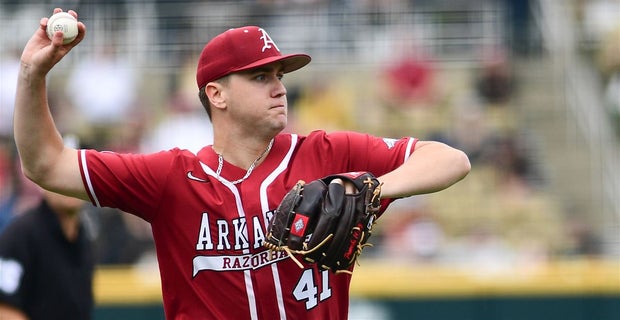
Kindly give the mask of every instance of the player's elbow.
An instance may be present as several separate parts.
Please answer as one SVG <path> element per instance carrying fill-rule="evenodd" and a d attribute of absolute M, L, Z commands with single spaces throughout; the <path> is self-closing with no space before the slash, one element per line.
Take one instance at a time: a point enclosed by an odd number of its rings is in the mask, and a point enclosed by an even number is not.
<path fill-rule="evenodd" d="M 435 178 L 436 186 L 428 192 L 434 192 L 446 189 L 450 187 L 465 178 L 471 170 L 471 165 L 468 156 L 463 151 L 456 149 L 452 149 L 443 156 L 445 156 L 443 164 L 444 171 L 443 178 Z"/>
<path fill-rule="evenodd" d="M 469 159 L 466 153 L 458 149 L 454 149 L 453 155 L 454 161 L 453 159 L 455 173 L 456 181 L 460 181 L 468 175 L 471 170 L 471 164 Z"/>
<path fill-rule="evenodd" d="M 23 175 L 29 180 L 38 185 L 43 185 L 48 174 L 49 169 L 45 166 L 41 164 L 33 164 L 24 162 L 22 158 L 21 165 L 21 170 Z"/>
<path fill-rule="evenodd" d="M 461 150 L 440 142 L 425 142 L 416 147 L 416 151 L 421 151 L 432 159 L 427 163 L 430 167 L 441 168 L 438 176 L 435 177 L 440 184 L 440 189 L 446 188 L 455 183 L 461 180 L 468 175 L 471 170 L 471 164 L 466 153 Z"/>
<path fill-rule="evenodd" d="M 47 154 L 46 156 L 36 157 L 21 157 L 20 160 L 22 174 L 28 179 L 34 183 L 45 189 L 49 189 L 49 187 L 53 185 L 54 177 L 58 175 L 58 169 L 62 158 L 57 154 Z M 57 183 L 64 180 L 64 178 L 56 179 Z"/>

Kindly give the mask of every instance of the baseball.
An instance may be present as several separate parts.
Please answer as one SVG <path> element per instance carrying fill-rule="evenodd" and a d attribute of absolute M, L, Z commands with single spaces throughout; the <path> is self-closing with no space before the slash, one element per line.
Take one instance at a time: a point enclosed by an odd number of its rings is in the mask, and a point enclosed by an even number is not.
<path fill-rule="evenodd" d="M 63 31 L 63 44 L 67 44 L 73 41 L 77 37 L 78 33 L 77 20 L 73 16 L 66 12 L 60 12 L 51 16 L 48 21 L 47 26 L 47 34 L 50 39 L 52 39 L 55 32 L 58 31 Z"/>

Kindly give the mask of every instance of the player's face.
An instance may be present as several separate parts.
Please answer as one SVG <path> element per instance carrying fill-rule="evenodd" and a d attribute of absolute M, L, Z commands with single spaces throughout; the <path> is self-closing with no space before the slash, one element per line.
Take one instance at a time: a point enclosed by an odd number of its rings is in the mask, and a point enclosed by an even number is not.
<path fill-rule="evenodd" d="M 287 106 L 286 89 L 282 82 L 282 78 L 283 74 L 279 63 L 275 63 L 249 70 L 237 73 L 231 75 L 228 86 L 227 103 L 231 116 L 243 126 L 255 130 L 269 130 L 271 133 L 280 131 L 286 127 L 287 121 Z"/>

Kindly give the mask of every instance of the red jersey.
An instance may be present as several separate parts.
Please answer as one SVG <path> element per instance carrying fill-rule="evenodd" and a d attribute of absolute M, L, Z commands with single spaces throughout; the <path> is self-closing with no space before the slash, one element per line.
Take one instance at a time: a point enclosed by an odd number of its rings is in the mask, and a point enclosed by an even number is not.
<path fill-rule="evenodd" d="M 300 179 L 308 182 L 331 174 L 354 171 L 369 171 L 378 177 L 400 166 L 412 153 L 417 140 L 413 138 L 389 139 L 351 132 L 328 133 L 316 131 L 306 136 L 280 134 L 276 136 L 271 151 L 245 181 L 235 185 L 229 182 L 243 177 L 246 171 L 224 161 L 221 177 L 217 177 L 218 157 L 211 146 L 204 147 L 197 155 L 185 150 L 175 149 L 152 154 L 126 154 L 80 150 L 79 155 L 82 178 L 92 203 L 97 206 L 114 207 L 141 217 L 151 224 L 159 264 L 165 313 L 168 319 L 347 319 L 351 275 L 323 271 L 308 263 L 303 270 L 284 253 L 272 254 L 262 246 L 269 221 L 282 198 Z M 383 209 L 390 202 L 385 198 Z"/>

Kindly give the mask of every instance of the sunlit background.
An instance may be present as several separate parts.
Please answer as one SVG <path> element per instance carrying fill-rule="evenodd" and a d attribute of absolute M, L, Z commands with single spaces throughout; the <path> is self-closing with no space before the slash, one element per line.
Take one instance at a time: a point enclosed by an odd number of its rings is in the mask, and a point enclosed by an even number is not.
<path fill-rule="evenodd" d="M 425 0 L 121 1 L 0 1 L 0 226 L 36 202 L 41 195 L 18 171 L 11 124 L 15 83 L 21 50 L 43 16 L 50 16 L 54 7 L 76 10 L 88 29 L 86 39 L 48 75 L 50 103 L 61 131 L 79 134 L 84 145 L 101 150 L 148 152 L 179 146 L 195 151 L 212 142 L 211 124 L 198 99 L 194 76 L 197 56 L 207 40 L 228 28 L 255 24 L 267 30 L 282 52 L 308 52 L 314 59 L 306 68 L 285 76 L 289 102 L 289 131 L 305 134 L 314 129 L 355 130 L 392 138 L 407 136 L 442 141 L 467 152 L 474 168 L 465 180 L 443 192 L 396 201 L 380 220 L 353 278 L 351 319 L 552 319 L 573 320 L 620 319 L 620 0 Z M 139 219 L 113 210 L 91 208 L 85 216 L 97 244 L 98 271 L 96 281 L 97 319 L 163 319 L 158 273 L 149 226 Z"/>

